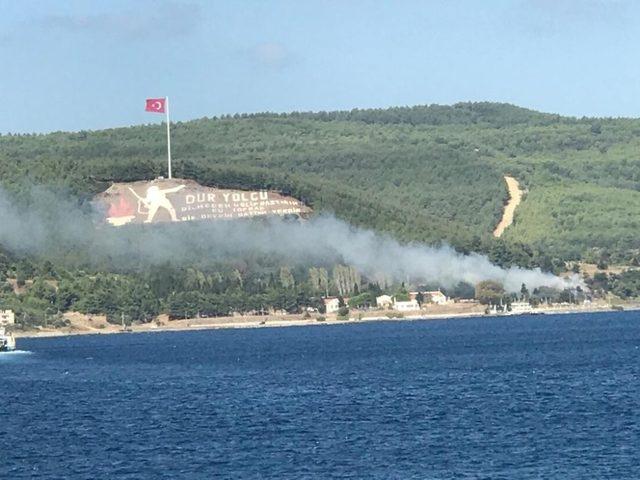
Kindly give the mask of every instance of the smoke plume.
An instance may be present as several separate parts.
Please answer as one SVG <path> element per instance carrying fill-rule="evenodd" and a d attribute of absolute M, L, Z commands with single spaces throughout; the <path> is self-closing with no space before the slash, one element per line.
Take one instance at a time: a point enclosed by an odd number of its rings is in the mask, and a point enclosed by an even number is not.
<path fill-rule="evenodd" d="M 304 222 L 288 221 L 277 218 L 255 221 L 221 221 L 214 223 L 185 222 L 180 224 L 166 224 L 117 228 L 99 224 L 89 208 L 83 208 L 71 200 L 40 189 L 32 189 L 29 200 L 30 208 L 20 208 L 0 189 L 0 245 L 12 252 L 99 266 L 109 265 L 119 269 L 142 264 L 190 264 L 263 255 L 280 257 L 290 264 L 319 265 L 337 262 L 351 265 L 370 278 L 379 275 L 413 283 L 437 283 L 447 288 L 464 281 L 473 285 L 483 280 L 494 280 L 502 283 L 507 291 L 518 292 L 523 283 L 531 289 L 542 286 L 561 289 L 578 285 L 577 279 L 566 280 L 539 270 L 514 267 L 505 269 L 492 264 L 487 257 L 479 254 L 464 255 L 449 247 L 430 247 L 423 244 L 403 244 L 389 236 L 354 227 L 330 215 L 321 215 Z"/>

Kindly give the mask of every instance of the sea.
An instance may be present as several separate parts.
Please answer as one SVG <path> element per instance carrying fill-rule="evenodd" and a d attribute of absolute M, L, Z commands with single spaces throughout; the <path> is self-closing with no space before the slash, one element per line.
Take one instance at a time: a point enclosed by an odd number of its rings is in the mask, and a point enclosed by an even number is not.
<path fill-rule="evenodd" d="M 436 479 L 640 479 L 640 312 L 377 322 L 317 326 L 76 336 L 18 340 L 18 352 L 0 354 L 0 479 Z"/>

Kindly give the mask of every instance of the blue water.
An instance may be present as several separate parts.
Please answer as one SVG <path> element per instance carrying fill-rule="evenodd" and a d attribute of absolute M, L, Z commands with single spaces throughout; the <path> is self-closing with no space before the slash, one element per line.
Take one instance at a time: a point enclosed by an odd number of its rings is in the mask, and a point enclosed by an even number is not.
<path fill-rule="evenodd" d="M 89 479 L 336 478 L 423 479 L 640 478 L 640 313 L 627 313 L 374 323 L 351 325 L 115 335 L 19 340 L 19 348 L 32 353 L 0 354 L 0 479 L 41 478 Z"/>

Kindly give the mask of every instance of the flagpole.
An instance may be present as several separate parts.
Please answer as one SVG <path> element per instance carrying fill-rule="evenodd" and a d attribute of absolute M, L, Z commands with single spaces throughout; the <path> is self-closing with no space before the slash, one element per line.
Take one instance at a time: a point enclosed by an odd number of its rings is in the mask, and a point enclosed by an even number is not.
<path fill-rule="evenodd" d="M 169 97 L 165 97 L 166 114 L 167 134 L 167 143 L 168 165 L 168 178 L 172 180 L 172 173 L 171 154 L 170 131 L 170 127 L 169 104 Z"/>

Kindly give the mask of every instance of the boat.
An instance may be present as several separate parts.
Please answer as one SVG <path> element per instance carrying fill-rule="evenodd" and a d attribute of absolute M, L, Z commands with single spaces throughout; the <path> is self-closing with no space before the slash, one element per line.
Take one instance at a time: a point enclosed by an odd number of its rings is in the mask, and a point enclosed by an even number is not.
<path fill-rule="evenodd" d="M 12 333 L 6 333 L 5 327 L 0 327 L 0 352 L 4 352 L 11 351 L 15 350 L 16 346 L 15 338 Z"/>

